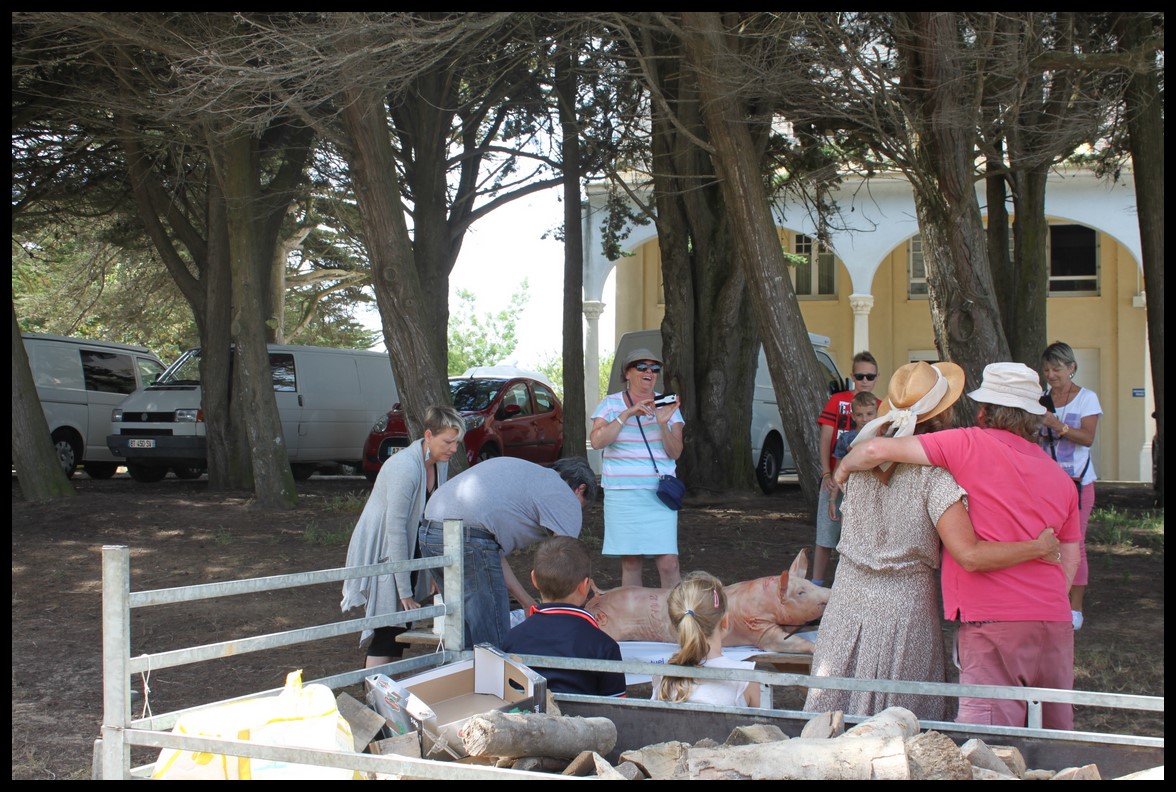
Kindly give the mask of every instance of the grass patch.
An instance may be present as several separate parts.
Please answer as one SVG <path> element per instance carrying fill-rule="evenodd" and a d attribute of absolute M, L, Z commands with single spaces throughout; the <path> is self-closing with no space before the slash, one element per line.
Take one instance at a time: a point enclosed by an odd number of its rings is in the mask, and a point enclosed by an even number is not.
<path fill-rule="evenodd" d="M 324 511 L 348 514 L 359 514 L 363 509 L 367 501 L 367 494 L 359 492 L 331 496 L 323 499 L 323 507 Z"/>
<path fill-rule="evenodd" d="M 313 545 L 326 546 L 337 546 L 349 543 L 352 532 L 352 527 L 348 527 L 334 530 L 322 528 L 313 521 L 306 526 L 303 532 L 303 542 Z"/>
<path fill-rule="evenodd" d="M 233 535 L 224 525 L 218 526 L 213 536 L 214 545 L 225 546 L 231 544 L 233 540 Z"/>
<path fill-rule="evenodd" d="M 1097 508 L 1092 512 L 1087 533 L 1087 541 L 1091 543 L 1105 544 L 1112 547 L 1134 547 L 1146 549 L 1164 549 L 1164 513 L 1162 508 L 1140 512 L 1124 510 L 1112 506 L 1107 508 Z"/>

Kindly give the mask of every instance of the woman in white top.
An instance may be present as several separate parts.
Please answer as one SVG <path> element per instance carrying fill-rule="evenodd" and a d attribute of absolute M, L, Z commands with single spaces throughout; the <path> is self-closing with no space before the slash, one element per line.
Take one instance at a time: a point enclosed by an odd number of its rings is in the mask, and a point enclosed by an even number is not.
<path fill-rule="evenodd" d="M 622 367 L 623 390 L 605 397 L 593 413 L 593 427 L 588 438 L 593 448 L 602 450 L 602 486 L 604 490 L 604 534 L 603 557 L 621 557 L 621 586 L 643 586 L 644 558 L 652 556 L 655 560 L 660 588 L 672 588 L 680 579 L 677 536 L 678 513 L 665 505 L 657 496 L 659 476 L 676 474 L 676 461 L 682 453 L 684 421 L 678 400 L 658 406 L 655 402 L 655 384 L 663 367 L 663 361 L 649 349 L 637 348 L 627 354 Z"/>
<path fill-rule="evenodd" d="M 1081 533 L 1079 566 L 1070 590 L 1070 597 L 1074 630 L 1080 629 L 1083 623 L 1083 600 L 1089 577 L 1089 571 L 1085 546 L 1087 528 L 1095 497 L 1094 482 L 1097 478 L 1090 454 L 1102 410 L 1096 393 L 1075 383 L 1074 378 L 1078 368 L 1072 347 L 1058 340 L 1050 345 L 1042 353 L 1042 367 L 1047 386 L 1047 398 L 1042 397 L 1047 409 L 1043 419 L 1042 446 L 1074 481 L 1078 489 Z"/>
<path fill-rule="evenodd" d="M 669 664 L 713 668 L 754 668 L 753 662 L 731 660 L 722 655 L 722 640 L 730 629 L 730 618 L 727 612 L 727 600 L 721 581 L 705 572 L 693 572 L 684 577 L 671 591 L 667 599 L 668 616 L 679 638 L 679 650 L 669 658 Z M 700 679 L 664 676 L 653 679 L 653 699 L 671 702 L 687 702 L 726 706 L 760 707 L 760 687 L 745 680 Z"/>

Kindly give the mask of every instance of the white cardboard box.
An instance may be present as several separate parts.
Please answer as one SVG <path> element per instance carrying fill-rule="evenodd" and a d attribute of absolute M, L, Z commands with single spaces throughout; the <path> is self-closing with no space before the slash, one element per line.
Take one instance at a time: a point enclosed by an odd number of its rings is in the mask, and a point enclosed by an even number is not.
<path fill-rule="evenodd" d="M 427 736 L 456 759 L 466 756 L 461 736 L 461 728 L 470 717 L 494 710 L 506 711 L 544 712 L 546 704 L 546 680 L 528 667 L 513 661 L 491 645 L 482 644 L 474 647 L 474 659 L 445 665 L 398 681 L 399 685 L 411 694 L 406 703 L 407 711 L 423 737 Z"/>

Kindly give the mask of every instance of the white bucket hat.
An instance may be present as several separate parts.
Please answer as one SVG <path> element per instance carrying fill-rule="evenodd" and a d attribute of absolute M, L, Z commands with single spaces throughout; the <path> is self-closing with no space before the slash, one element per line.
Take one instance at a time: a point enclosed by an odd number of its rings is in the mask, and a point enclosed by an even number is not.
<path fill-rule="evenodd" d="M 1000 362 L 987 365 L 984 370 L 982 386 L 968 394 L 973 401 L 1017 408 L 1034 415 L 1044 415 L 1045 409 L 1039 402 L 1042 390 L 1037 373 L 1024 364 L 1012 362 Z"/>

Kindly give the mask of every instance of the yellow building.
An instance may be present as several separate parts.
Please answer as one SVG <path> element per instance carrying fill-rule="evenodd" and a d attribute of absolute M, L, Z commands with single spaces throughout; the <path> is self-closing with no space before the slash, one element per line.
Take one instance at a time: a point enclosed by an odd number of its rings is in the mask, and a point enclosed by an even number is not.
<path fill-rule="evenodd" d="M 1103 411 L 1092 456 L 1099 477 L 1106 480 L 1146 481 L 1151 479 L 1151 442 L 1154 426 L 1139 237 L 1133 184 L 1129 172 L 1124 182 L 1112 184 L 1083 169 L 1055 171 L 1047 189 L 1046 213 L 1051 225 L 1051 268 L 1047 323 L 1048 340 L 1064 340 L 1074 348 L 1079 366 L 1076 382 L 1097 392 Z M 867 184 L 846 182 L 837 198 L 852 227 L 832 233 L 827 250 L 817 244 L 814 223 L 801 206 L 785 207 L 778 221 L 784 248 L 807 257 L 809 264 L 789 268 L 808 330 L 831 338 L 834 360 L 846 372 L 856 351 L 868 349 L 878 358 L 882 377 L 876 392 L 884 394 L 886 373 L 911 360 L 937 360 L 912 194 L 905 178 L 875 177 Z M 588 256 L 585 263 L 586 381 L 596 383 L 598 320 L 607 301 L 613 304 L 616 338 L 628 331 L 659 328 L 665 311 L 661 299 L 660 258 L 654 225 L 631 228 L 626 257 L 610 262 L 600 253 L 599 230 L 605 188 L 590 190 L 584 226 Z M 615 295 L 604 295 L 604 283 L 615 268 Z"/>

